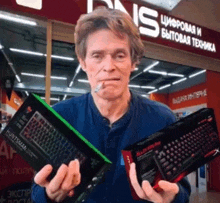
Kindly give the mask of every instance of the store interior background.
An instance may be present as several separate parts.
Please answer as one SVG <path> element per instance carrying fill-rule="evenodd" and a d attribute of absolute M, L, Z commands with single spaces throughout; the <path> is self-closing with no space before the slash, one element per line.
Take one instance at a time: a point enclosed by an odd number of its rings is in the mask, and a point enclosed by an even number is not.
<path fill-rule="evenodd" d="M 187 61 L 187 56 L 181 59 L 181 52 L 179 59 L 172 59 L 171 53 L 175 53 L 175 50 L 170 53 L 165 61 L 166 56 L 160 57 L 161 53 L 155 55 L 151 49 L 146 48 L 146 55 L 137 66 L 135 71 L 131 74 L 130 89 L 145 97 L 161 102 L 169 106 L 174 112 L 179 119 L 203 107 L 214 107 L 217 114 L 218 128 L 220 127 L 220 95 L 219 91 L 220 83 L 220 74 L 215 65 L 210 64 L 209 68 L 207 64 L 209 60 L 201 59 L 201 56 L 192 56 L 195 60 L 191 62 Z M 0 67 L 1 75 L 0 79 L 9 76 L 14 78 L 14 89 L 10 100 L 9 101 L 3 88 L 0 89 L 0 107 L 9 113 L 14 114 L 25 99 L 31 93 L 35 93 L 45 98 L 46 47 L 47 45 L 47 22 L 43 19 L 35 18 L 24 16 L 26 18 L 37 23 L 37 26 L 28 25 L 7 21 L 0 18 Z M 79 96 L 90 91 L 89 85 L 87 81 L 86 74 L 81 70 L 75 54 L 74 43 L 66 41 L 53 40 L 52 47 L 51 76 L 51 98 L 50 105 L 56 104 L 55 103 L 72 97 Z M 204 23 L 201 25 L 220 32 L 219 14 L 214 7 L 218 2 L 214 0 L 201 4 L 197 1 L 185 1 L 180 1 L 180 5 L 168 14 L 170 14 L 198 24 Z M 207 180 L 208 182 L 207 166 L 198 169 L 198 189 L 202 191 L 212 190 L 220 192 L 219 187 L 214 184 L 211 188 L 207 188 Z M 192 172 L 188 177 L 192 186 L 196 187 L 196 172 Z M 15 182 L 14 180 L 8 181 L 0 184 L 0 190 Z M 204 12 L 205 6 L 210 11 L 209 18 L 200 14 Z M 217 180 L 220 180 L 219 170 L 215 169 L 211 172 L 216 174 Z M 34 171 L 30 171 L 29 176 L 26 176 L 26 181 L 30 180 Z M 21 177 L 16 176 L 17 182 L 25 180 Z M 26 163 L 19 159 L 23 167 L 28 167 Z M 4 170 L 0 170 L 0 177 L 4 175 Z M 189 76 L 200 72 L 200 74 L 190 78 Z M 219 62 L 213 59 L 213 64 L 218 64 Z M 4 155 L 5 161 L 11 158 Z M 0 12 L 8 12 L 4 8 Z M 1 149 L 5 148 L 1 141 Z M 207 61 L 202 67 L 203 60 Z M 198 14 L 194 15 L 195 8 Z M 157 74 L 150 71 L 159 71 Z M 12 11 L 10 15 L 16 15 Z M 220 165 L 216 160 L 215 164 Z M 183 80 L 176 84 L 173 83 Z M 146 46 L 151 48 L 151 45 Z M 146 69 L 151 67 L 148 71 Z M 164 86 L 171 85 L 168 87 Z"/>

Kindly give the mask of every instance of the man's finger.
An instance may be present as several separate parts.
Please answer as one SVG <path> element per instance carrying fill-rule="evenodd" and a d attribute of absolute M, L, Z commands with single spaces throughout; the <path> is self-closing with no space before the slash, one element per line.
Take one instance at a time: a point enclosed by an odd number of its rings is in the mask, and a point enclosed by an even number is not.
<path fill-rule="evenodd" d="M 179 186 L 175 183 L 167 182 L 169 181 L 160 180 L 158 183 L 159 187 L 162 189 L 164 190 L 162 191 L 171 192 L 175 194 L 177 194 L 179 191 Z"/>
<path fill-rule="evenodd" d="M 130 178 L 131 184 L 134 189 L 136 193 L 139 197 L 139 198 L 144 199 L 146 199 L 146 196 L 139 183 L 137 179 L 135 164 L 136 163 L 131 163 L 130 166 L 129 176 Z"/>
<path fill-rule="evenodd" d="M 147 200 L 151 201 L 155 203 L 162 203 L 163 201 L 162 196 L 154 190 L 152 186 L 150 185 L 149 181 L 143 181 L 142 186 L 143 189 L 147 198 Z"/>
<path fill-rule="evenodd" d="M 49 176 L 53 169 L 51 165 L 47 164 L 49 165 L 46 165 L 38 172 L 34 178 L 35 183 L 41 186 L 41 187 L 45 187 L 50 183 L 47 180 L 48 176 Z"/>
<path fill-rule="evenodd" d="M 79 162 L 78 160 L 74 160 L 69 163 L 67 176 L 66 176 L 64 181 L 62 185 L 62 189 L 67 191 L 71 189 L 73 189 L 74 186 L 78 185 L 80 181 L 79 166 Z"/>
<path fill-rule="evenodd" d="M 72 182 L 74 186 L 80 185 L 79 184 L 81 181 L 80 165 L 80 164 L 78 160 L 75 160 L 73 167 L 74 171 L 73 176 L 73 182 Z"/>
<path fill-rule="evenodd" d="M 48 190 L 52 193 L 56 192 L 60 187 L 64 179 L 67 174 L 68 169 L 67 165 L 63 164 L 62 164 L 58 170 L 56 174 L 52 180 L 50 181 Z"/>

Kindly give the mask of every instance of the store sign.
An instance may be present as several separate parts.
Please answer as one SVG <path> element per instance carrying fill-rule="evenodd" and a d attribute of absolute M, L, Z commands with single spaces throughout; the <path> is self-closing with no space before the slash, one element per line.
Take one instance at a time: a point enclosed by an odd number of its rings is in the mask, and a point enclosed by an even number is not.
<path fill-rule="evenodd" d="M 110 8 L 118 9 L 129 14 L 137 26 L 138 26 L 143 40 L 173 48 L 189 52 L 203 56 L 210 57 L 217 59 L 220 59 L 220 33 L 213 30 L 208 29 L 169 15 L 148 7 L 148 4 L 140 0 L 76 0 L 78 1 L 68 0 L 63 1 L 55 0 L 35 0 L 38 10 L 30 7 L 26 7 L 28 2 L 32 7 L 32 0 L 1 0 L 1 6 L 17 12 L 31 13 L 35 15 L 45 17 L 48 19 L 74 24 L 76 23 L 81 14 L 89 13 L 94 10 L 94 8 L 100 5 L 104 5 Z M 25 6 L 20 6 L 22 2 L 25 2 Z"/>
<path fill-rule="evenodd" d="M 201 49 L 212 52 L 216 52 L 216 47 L 215 43 L 210 42 L 202 40 L 202 28 L 192 24 L 182 21 L 179 20 L 175 18 L 164 15 L 161 14 L 161 31 L 161 37 L 166 40 L 170 40 L 173 41 L 200 49 Z M 174 31 L 175 28 L 178 31 Z"/>
<path fill-rule="evenodd" d="M 133 4 L 133 19 L 136 25 L 138 26 L 139 22 L 143 24 L 139 26 L 140 32 L 141 34 L 146 35 L 152 37 L 158 37 L 160 32 L 159 27 L 159 25 L 157 21 L 158 13 L 157 11 L 143 6 L 139 7 L 138 6 L 137 4 Z M 109 8 L 114 9 L 118 9 L 129 14 L 128 12 L 122 3 L 118 0 L 114 0 L 114 5 L 111 0 L 99 0 L 100 2 L 104 2 Z M 93 2 L 96 1 L 97 3 L 97 0 L 87 0 L 87 13 L 92 12 L 93 8 Z M 150 16 L 148 17 L 145 16 Z M 150 26 L 151 28 L 148 27 Z"/>
<path fill-rule="evenodd" d="M 93 11 L 94 7 L 94 3 L 98 2 L 102 3 L 106 6 L 113 9 L 118 9 L 131 15 L 135 23 L 138 27 L 143 39 L 147 39 L 147 41 L 153 41 L 164 45 L 183 50 L 190 51 L 194 53 L 220 58 L 220 53 L 219 49 L 220 43 L 219 41 L 220 37 L 220 33 L 213 31 L 179 19 L 159 12 L 157 10 L 138 4 L 120 0 L 87 0 L 87 13 Z M 213 37 L 211 33 L 215 33 L 214 36 L 218 36 L 218 38 Z"/>
<path fill-rule="evenodd" d="M 207 90 L 205 89 L 203 90 L 198 91 L 191 93 L 190 93 L 186 95 L 180 96 L 176 98 L 173 98 L 172 101 L 173 104 L 180 104 L 180 103 L 195 99 L 197 99 L 201 97 L 206 97 L 207 95 Z"/>

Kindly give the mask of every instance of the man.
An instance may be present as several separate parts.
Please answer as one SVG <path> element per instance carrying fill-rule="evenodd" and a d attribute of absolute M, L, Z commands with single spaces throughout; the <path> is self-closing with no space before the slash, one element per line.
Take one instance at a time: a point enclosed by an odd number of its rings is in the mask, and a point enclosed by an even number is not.
<path fill-rule="evenodd" d="M 121 150 L 127 146 L 146 137 L 170 124 L 175 120 L 174 116 L 168 107 L 159 103 L 145 99 L 129 91 L 128 87 L 130 75 L 143 55 L 144 51 L 144 47 L 141 41 L 138 29 L 128 15 L 120 11 L 103 8 L 99 8 L 91 13 L 81 16 L 77 23 L 75 33 L 76 53 L 82 68 L 86 73 L 91 86 L 91 93 L 62 102 L 53 107 L 60 114 L 96 147 L 110 159 L 113 163 L 110 171 L 106 173 L 105 181 L 96 187 L 87 200 L 88 203 L 103 202 L 114 203 L 119 202 L 124 203 L 135 202 L 132 198 L 125 172 L 124 164 L 121 153 Z M 35 183 L 33 187 L 32 197 L 35 203 L 41 203 L 50 200 L 58 202 L 65 201 L 65 197 L 74 195 L 74 189 L 80 182 L 80 170 L 78 160 L 70 161 L 68 166 L 63 164 L 59 169 L 55 177 L 50 182 L 46 179 L 52 169 L 51 165 L 46 165 L 35 177 Z M 160 181 L 159 185 L 162 191 L 157 193 L 151 186 L 148 181 L 143 181 L 142 187 L 138 183 L 134 164 L 131 164 L 130 175 L 131 182 L 136 192 L 141 199 L 157 203 L 182 202 L 189 202 L 190 186 L 184 178 L 180 183 L 170 183 L 166 181 Z"/>

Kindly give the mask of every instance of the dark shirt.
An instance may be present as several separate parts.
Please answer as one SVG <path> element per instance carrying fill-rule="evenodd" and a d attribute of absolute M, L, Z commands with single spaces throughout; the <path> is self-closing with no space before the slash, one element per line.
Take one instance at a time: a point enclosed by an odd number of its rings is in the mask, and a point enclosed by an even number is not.
<path fill-rule="evenodd" d="M 130 145 L 160 130 L 175 121 L 175 117 L 171 110 L 167 106 L 132 93 L 132 97 L 129 108 L 125 115 L 115 122 L 110 126 L 108 120 L 102 116 L 95 105 L 92 97 L 90 93 L 89 93 L 82 96 L 73 98 L 69 100 L 63 101 L 55 105 L 53 108 L 99 150 L 111 160 L 113 164 L 112 165 L 109 172 L 106 173 L 105 180 L 102 184 L 98 185 L 90 195 L 86 202 L 91 203 L 105 202 L 112 203 L 120 202 L 121 203 L 129 203 L 136 202 L 132 198 L 125 170 L 124 162 L 122 157 L 121 150 Z M 175 203 L 183 203 L 188 202 L 190 191 L 188 180 L 184 179 L 179 182 L 180 191 L 175 199 Z M 44 203 L 46 200 L 44 189 L 39 186 L 34 184 L 33 186 L 32 197 L 35 203 Z"/>

